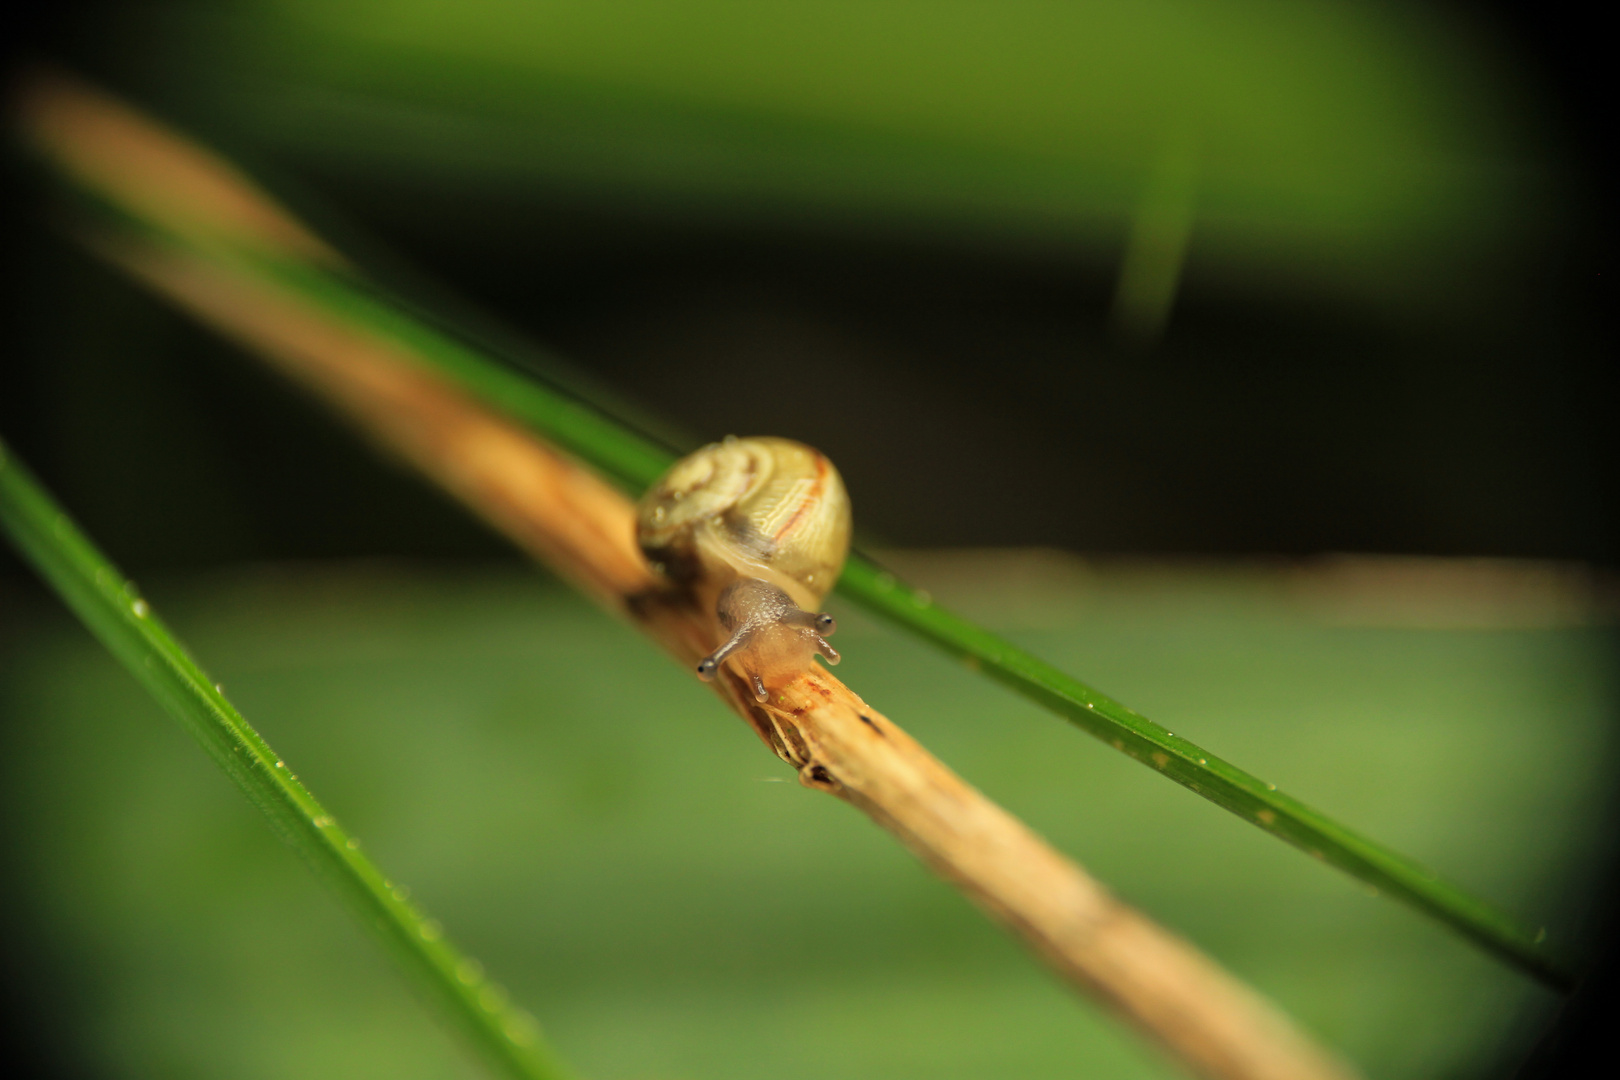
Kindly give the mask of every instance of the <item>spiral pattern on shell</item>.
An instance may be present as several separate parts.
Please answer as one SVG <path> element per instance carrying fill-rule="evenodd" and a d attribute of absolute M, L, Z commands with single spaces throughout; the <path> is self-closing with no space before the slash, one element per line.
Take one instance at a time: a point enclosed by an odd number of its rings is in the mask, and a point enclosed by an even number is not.
<path fill-rule="evenodd" d="M 814 609 L 838 579 L 848 550 L 851 525 L 850 503 L 841 478 L 826 456 L 802 443 L 775 437 L 729 438 L 682 458 L 644 495 L 637 509 L 637 540 L 648 559 L 673 581 L 716 593 L 737 576 L 761 577 L 778 585 L 805 609 Z"/>

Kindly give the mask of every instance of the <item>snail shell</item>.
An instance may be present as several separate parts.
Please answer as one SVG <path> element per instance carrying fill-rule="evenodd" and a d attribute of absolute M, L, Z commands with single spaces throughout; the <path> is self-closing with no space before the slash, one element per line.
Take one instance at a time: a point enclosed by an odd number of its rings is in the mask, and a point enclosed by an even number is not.
<path fill-rule="evenodd" d="M 840 476 L 827 458 L 812 448 L 785 438 L 732 438 L 703 448 L 677 462 L 644 496 L 638 508 L 638 543 L 651 562 L 678 585 L 712 585 L 714 594 L 738 576 L 760 577 L 780 587 L 804 608 L 817 606 L 836 581 L 848 551 L 851 524 L 850 503 Z"/>
<path fill-rule="evenodd" d="M 705 447 L 678 462 L 645 494 L 638 507 L 636 539 L 650 562 L 675 584 L 689 590 L 704 609 L 712 611 L 729 638 L 697 667 L 701 678 L 713 678 L 721 664 L 731 660 L 750 681 L 759 700 L 766 700 L 765 680 L 801 673 L 817 652 L 834 664 L 838 655 L 823 639 L 835 629 L 832 618 L 815 611 L 838 578 L 848 551 L 851 525 L 850 503 L 840 476 L 824 455 L 807 446 L 784 438 L 733 438 Z"/>

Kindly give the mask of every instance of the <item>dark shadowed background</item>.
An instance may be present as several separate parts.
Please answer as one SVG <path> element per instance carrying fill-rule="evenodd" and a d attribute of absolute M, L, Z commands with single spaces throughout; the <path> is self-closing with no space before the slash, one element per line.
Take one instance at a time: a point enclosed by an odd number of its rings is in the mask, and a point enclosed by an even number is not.
<path fill-rule="evenodd" d="M 787 5 L 770 14 L 717 0 L 675 6 L 265 2 L 35 6 L 8 48 L 14 65 L 50 61 L 95 79 L 225 152 L 391 286 L 681 449 L 730 433 L 787 435 L 819 445 L 845 473 L 868 544 L 905 548 L 1054 548 L 1090 556 L 1307 558 L 1333 552 L 1535 560 L 1612 569 L 1615 549 L 1615 379 L 1609 341 L 1612 236 L 1597 24 L 1576 5 L 1276 3 Z M 441 576 L 467 571 L 491 618 L 525 619 L 493 594 L 518 557 L 438 494 L 369 451 L 318 407 L 65 241 L 50 181 L 14 146 L 5 175 L 10 346 L 0 364 L 0 431 L 126 570 L 170 582 L 196 613 L 255 596 L 270 629 L 214 628 L 225 654 L 327 609 L 307 580 L 278 593 L 229 576 L 263 564 L 396 560 L 425 621 L 480 627 Z M 113 708 L 36 698 L 35 674 L 93 681 L 31 574 L 0 550 L 0 640 L 13 670 L 8 728 Z M 1607 616 L 1582 622 L 1563 682 L 1558 651 L 1522 685 L 1570 688 L 1607 754 L 1614 646 Z M 604 1047 L 639 1014 L 580 1008 L 578 1052 L 637 1075 L 688 1075 L 664 1059 L 618 1062 Z M 52 931 L 14 944 L 13 972 L 97 964 L 93 932 Z M 1508 1075 L 1551 1013 L 1545 1002 L 1501 1055 L 1435 1055 L 1446 1076 Z M 1455 686 L 1524 662 L 1545 645 L 1512 638 L 1455 661 Z M 584 748 L 579 815 L 618 805 L 625 780 Z M 1088 623 L 1093 638 L 1045 641 L 1083 676 L 1107 670 L 1111 634 Z M 59 1034 L 35 1039 L 39 1071 L 113 1076 L 125 1070 L 62 1052 Z M 23 1039 L 72 1024 L 14 977 Z M 1113 685 L 1183 686 L 1174 646 L 1157 676 L 1121 658 Z M 1237 615 L 1226 629 L 1282 665 L 1287 641 Z M 1599 940 L 1594 839 L 1581 872 L 1587 949 Z M 388 588 L 361 574 L 355 619 L 386 621 Z M 1404 646 L 1331 637 L 1313 647 L 1393 658 Z M 1129 586 L 1085 609 L 1134 618 Z M 586 617 L 564 602 L 556 624 L 530 629 L 546 642 Z M 1312 990 L 1301 1007 L 1328 1027 L 1344 1018 Z M 581 668 L 609 680 L 615 639 Z M 38 896 L 14 900 L 17 926 L 37 925 Z M 1597 777 L 1581 814 L 1609 804 Z M 1405 1061 L 1395 1037 L 1369 1061 Z M 1457 705 L 1457 731 L 1481 715 Z M 987 602 L 986 620 L 1020 618 Z M 13 851 L 38 842 L 16 826 Z"/>
<path fill-rule="evenodd" d="M 1607 559 L 1614 541 L 1610 363 L 1602 334 L 1609 208 L 1601 196 L 1590 38 L 1570 12 L 1549 8 L 1240 4 L 1194 21 L 1169 4 L 1155 16 L 1014 6 L 998 41 L 974 36 L 999 20 L 968 5 L 941 11 L 930 34 L 847 13 L 848 31 L 880 38 L 868 49 L 801 27 L 806 70 L 772 81 L 759 40 L 795 52 L 794 25 L 729 27 L 726 5 L 698 5 L 698 27 L 649 75 L 639 68 L 643 11 L 617 46 L 611 17 L 532 26 L 534 57 L 506 41 L 501 4 L 409 20 L 384 4 L 336 5 L 325 19 L 295 5 L 76 4 L 73 17 L 36 15 L 37 52 L 102 78 L 244 161 L 259 177 L 419 297 L 454 294 L 663 420 L 682 442 L 769 429 L 825 446 L 860 492 L 863 527 L 905 546 L 1047 544 L 1088 552 L 1305 555 L 1326 550 Z M 93 528 L 123 531 L 132 567 L 343 553 L 494 554 L 500 550 L 451 509 L 391 475 L 212 339 L 65 249 L 30 176 L 14 167 L 10 251 L 20 312 L 0 403 L 5 429 Z M 1160 340 L 1122 343 L 1114 315 L 1123 248 L 1160 158 L 1197 124 L 1184 274 Z M 161 524 L 184 492 L 203 493 L 217 513 L 181 537 Z M 689 86 L 707 51 L 731 58 L 711 85 Z M 462 35 L 432 52 L 437 17 Z M 160 463 L 169 478 L 157 487 L 130 483 Z M 847 98 L 907 92 L 894 108 Z M 1027 87 L 1016 86 L 1020 49 L 1031 51 Z"/>

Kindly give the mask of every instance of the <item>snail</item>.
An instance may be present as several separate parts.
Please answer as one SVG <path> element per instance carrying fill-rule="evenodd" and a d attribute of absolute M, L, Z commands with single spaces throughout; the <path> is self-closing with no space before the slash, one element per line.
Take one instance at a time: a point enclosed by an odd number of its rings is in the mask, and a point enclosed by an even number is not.
<path fill-rule="evenodd" d="M 699 677 L 709 682 L 727 662 L 746 678 L 759 702 L 768 701 L 767 683 L 801 674 L 817 653 L 834 665 L 840 657 L 825 639 L 835 631 L 835 619 L 816 609 L 838 578 L 848 550 L 851 525 L 850 504 L 840 476 L 827 458 L 812 448 L 784 438 L 728 438 L 681 459 L 641 498 L 637 514 L 637 543 L 656 570 L 714 614 L 728 637 L 696 666 Z"/>

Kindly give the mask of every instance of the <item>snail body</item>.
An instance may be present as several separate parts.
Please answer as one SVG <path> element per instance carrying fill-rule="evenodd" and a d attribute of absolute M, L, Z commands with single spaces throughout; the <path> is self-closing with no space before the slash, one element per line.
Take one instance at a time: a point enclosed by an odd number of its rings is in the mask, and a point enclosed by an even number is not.
<path fill-rule="evenodd" d="M 804 670 L 818 652 L 830 664 L 837 664 L 840 656 L 825 639 L 837 628 L 831 615 L 803 610 L 782 590 L 760 578 L 740 577 L 720 593 L 716 610 L 721 625 L 730 635 L 720 647 L 701 661 L 696 669 L 701 679 L 713 680 L 721 664 L 735 657 L 759 701 L 768 700 L 767 679 L 791 678 Z"/>
<path fill-rule="evenodd" d="M 728 661 L 747 679 L 759 701 L 769 698 L 765 683 L 800 674 L 816 654 L 835 664 L 839 655 L 824 639 L 836 629 L 832 617 L 815 611 L 838 577 L 848 551 L 851 517 L 848 497 L 839 474 L 823 454 L 803 444 L 780 438 L 728 438 L 681 459 L 647 492 L 638 506 L 637 540 L 645 556 L 674 586 L 688 591 L 701 608 L 714 614 L 727 639 L 698 665 L 699 677 L 711 680 Z"/>

